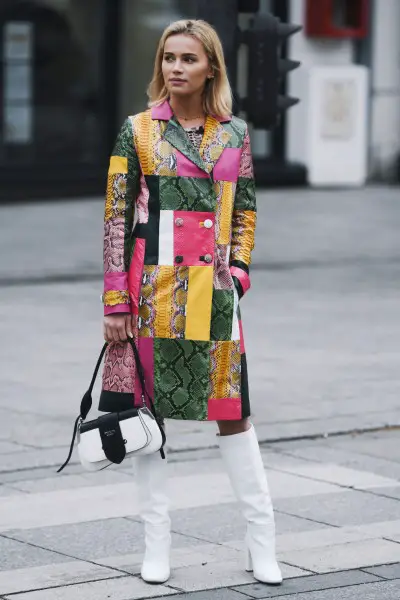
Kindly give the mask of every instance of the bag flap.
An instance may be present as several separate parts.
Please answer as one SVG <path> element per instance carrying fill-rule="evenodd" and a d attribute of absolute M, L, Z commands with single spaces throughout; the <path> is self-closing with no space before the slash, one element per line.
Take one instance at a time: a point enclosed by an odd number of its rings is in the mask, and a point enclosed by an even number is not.
<path fill-rule="evenodd" d="M 120 464 L 126 456 L 125 442 L 123 438 L 119 423 L 118 413 L 110 413 L 98 418 L 98 426 L 104 452 L 107 459 L 116 464 Z"/>

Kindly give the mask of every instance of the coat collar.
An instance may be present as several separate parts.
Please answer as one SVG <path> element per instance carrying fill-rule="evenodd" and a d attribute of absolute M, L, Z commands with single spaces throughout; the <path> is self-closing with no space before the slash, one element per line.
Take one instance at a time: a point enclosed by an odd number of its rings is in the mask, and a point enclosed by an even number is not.
<path fill-rule="evenodd" d="M 180 124 L 175 118 L 171 106 L 167 100 L 161 104 L 152 108 L 151 113 L 153 120 L 168 121 L 163 136 L 166 140 L 202 170 L 210 174 L 232 135 L 223 127 L 222 123 L 231 121 L 231 117 L 215 117 L 208 114 L 205 124 L 205 129 L 201 146 L 199 152 L 190 141 L 186 133 Z"/>

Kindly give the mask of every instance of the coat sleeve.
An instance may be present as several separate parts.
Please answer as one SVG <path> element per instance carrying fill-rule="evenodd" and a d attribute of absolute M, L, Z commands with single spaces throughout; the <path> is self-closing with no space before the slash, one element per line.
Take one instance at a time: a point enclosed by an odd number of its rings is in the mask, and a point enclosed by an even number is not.
<path fill-rule="evenodd" d="M 250 287 L 249 266 L 251 262 L 251 254 L 254 247 L 254 243 L 256 222 L 256 201 L 254 176 L 249 134 L 246 128 L 242 150 L 237 184 L 232 217 L 232 231 L 230 257 L 230 271 L 239 294 L 241 298 Z"/>
<path fill-rule="evenodd" d="M 128 286 L 128 273 L 131 250 L 130 240 L 133 223 L 135 202 L 138 193 L 140 178 L 140 167 L 134 144 L 132 122 L 129 117 L 124 123 L 117 138 L 110 160 L 108 173 L 104 220 L 104 251 L 103 255 L 104 271 L 104 290 L 103 299 L 105 315 L 120 312 L 130 312 Z"/>

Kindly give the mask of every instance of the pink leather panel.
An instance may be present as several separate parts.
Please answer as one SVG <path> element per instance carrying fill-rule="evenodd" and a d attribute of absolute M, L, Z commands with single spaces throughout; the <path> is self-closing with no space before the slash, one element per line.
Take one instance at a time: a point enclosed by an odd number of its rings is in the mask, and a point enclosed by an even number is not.
<path fill-rule="evenodd" d="M 242 407 L 241 398 L 225 398 L 221 399 L 208 399 L 208 411 L 207 420 L 211 421 L 222 420 L 240 420 L 242 413 Z"/>
<path fill-rule="evenodd" d="M 244 271 L 237 267 L 233 266 L 231 267 L 230 268 L 230 272 L 232 276 L 236 276 L 240 282 L 242 286 L 243 290 L 244 295 L 245 294 L 251 286 L 250 278 L 248 274 Z"/>
<path fill-rule="evenodd" d="M 248 131 L 246 131 L 243 144 L 242 153 L 240 164 L 239 173 L 239 177 L 250 178 L 254 178 L 253 164 L 250 143 L 250 139 Z"/>
<path fill-rule="evenodd" d="M 130 345 L 119 342 L 109 344 L 106 350 L 104 364 L 102 380 L 102 386 L 104 390 L 132 394 L 134 389 L 135 367 L 133 351 Z"/>
<path fill-rule="evenodd" d="M 106 316 L 110 314 L 119 313 L 131 313 L 130 304 L 124 303 L 125 304 L 120 304 L 113 306 L 104 306 L 104 315 Z"/>
<path fill-rule="evenodd" d="M 186 211 L 174 211 L 174 257 L 183 256 L 183 261 L 175 264 L 182 266 L 202 266 L 213 265 L 214 261 L 215 235 L 215 213 L 208 212 Z M 200 256 L 204 256 L 208 254 L 212 257 L 210 263 L 200 260 Z M 206 228 L 203 223 L 207 220 L 211 220 L 212 224 L 211 228 Z"/>
<path fill-rule="evenodd" d="M 245 352 L 244 336 L 243 333 L 242 320 L 239 320 L 240 339 L 240 354 L 244 354 Z"/>
<path fill-rule="evenodd" d="M 209 174 L 203 170 L 202 170 L 195 164 L 187 158 L 184 154 L 177 150 L 175 150 L 176 157 L 177 161 L 177 175 L 179 176 L 199 178 L 208 178 Z"/>
<path fill-rule="evenodd" d="M 128 275 L 128 288 L 131 304 L 131 309 L 133 314 L 138 315 L 139 309 L 139 298 L 142 275 L 143 275 L 143 269 L 145 254 L 145 246 L 146 240 L 144 239 L 137 238 L 135 244 L 134 252 L 132 258 Z"/>
<path fill-rule="evenodd" d="M 163 103 L 157 106 L 152 107 L 151 111 L 152 117 L 152 119 L 167 120 L 169 120 L 173 115 L 173 113 L 169 103 L 166 99 Z"/>
<path fill-rule="evenodd" d="M 111 291 L 122 291 L 127 289 L 127 282 L 128 278 L 126 272 L 109 272 L 104 275 L 104 292 Z"/>
<path fill-rule="evenodd" d="M 238 177 L 242 148 L 225 148 L 215 166 L 213 172 L 213 178 L 217 181 L 225 181 L 236 182 Z"/>
<path fill-rule="evenodd" d="M 152 338 L 138 337 L 136 341 L 138 348 L 140 358 L 144 371 L 146 389 L 154 402 L 154 367 L 153 344 L 154 339 Z M 136 373 L 135 380 L 135 406 L 139 406 L 142 402 L 141 397 L 141 387 L 139 378 Z M 146 404 L 149 406 L 148 400 L 146 396 Z"/>

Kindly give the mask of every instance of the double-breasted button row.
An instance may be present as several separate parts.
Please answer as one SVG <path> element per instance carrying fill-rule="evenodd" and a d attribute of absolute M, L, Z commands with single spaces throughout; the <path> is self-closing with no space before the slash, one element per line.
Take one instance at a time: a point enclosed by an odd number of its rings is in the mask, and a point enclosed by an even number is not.
<path fill-rule="evenodd" d="M 211 229 L 213 226 L 213 222 L 211 219 L 207 219 L 201 224 L 207 229 Z M 178 227 L 182 227 L 184 224 L 184 219 L 180 217 L 177 217 L 175 220 L 175 226 Z"/>
<path fill-rule="evenodd" d="M 205 263 L 209 264 L 213 261 L 213 257 L 211 254 L 207 254 L 199 257 L 199 260 L 206 262 Z M 180 264 L 183 262 L 184 258 L 182 255 L 178 255 L 176 256 L 175 257 L 175 263 Z"/>

